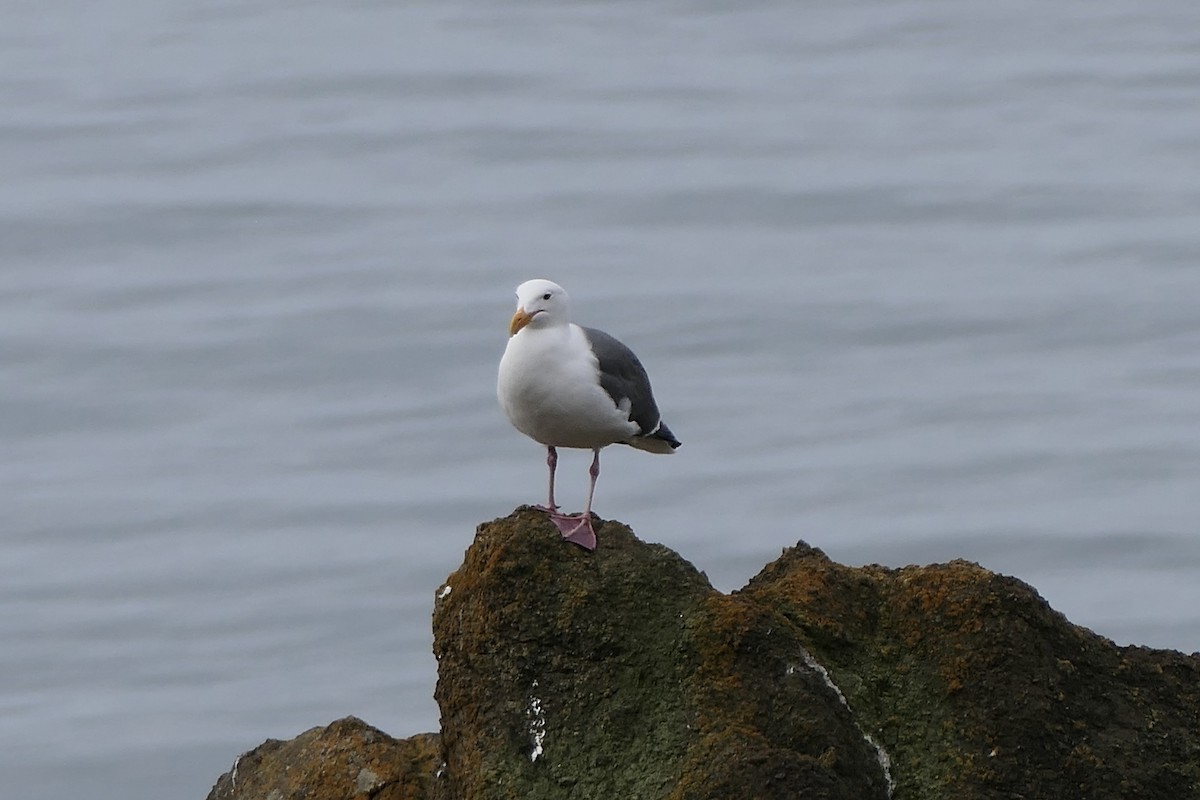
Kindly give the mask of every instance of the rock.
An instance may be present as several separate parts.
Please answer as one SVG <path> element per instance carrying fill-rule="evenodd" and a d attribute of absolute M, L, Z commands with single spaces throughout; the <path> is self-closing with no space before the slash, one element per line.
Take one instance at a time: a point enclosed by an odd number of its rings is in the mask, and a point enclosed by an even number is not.
<path fill-rule="evenodd" d="M 1056 613 L 1032 587 L 967 562 L 892 570 L 879 567 L 850 568 L 830 562 L 820 551 L 800 543 L 767 567 L 740 593 L 757 604 L 778 609 L 801 630 L 801 637 L 846 695 L 860 725 L 875 736 L 891 755 L 897 798 L 1200 798 L 1200 656 L 1138 647 L 1120 647 Z"/>
<path fill-rule="evenodd" d="M 378 800 L 439 800 L 446 796 L 440 793 L 438 774 L 441 757 L 439 738 L 436 734 L 425 734 L 398 741 L 352 716 L 323 727 L 313 728 L 288 741 L 269 740 L 239 757 L 231 770 L 220 778 L 208 796 L 208 800 L 345 800 L 355 798 Z"/>
<path fill-rule="evenodd" d="M 597 522 L 598 549 L 591 553 L 565 543 L 544 514 L 524 507 L 506 518 L 481 525 L 462 565 L 438 591 L 433 615 L 442 731 L 397 741 L 352 718 L 247 752 L 215 786 L 209 798 L 477 800 L 543 798 L 658 800 L 945 798 L 1200 798 L 1200 656 L 1117 645 L 1065 620 L 1029 586 L 966 562 L 899 569 L 842 567 L 803 543 L 787 550 L 740 591 L 727 596 L 712 589 L 704 575 L 666 547 L 641 542 L 620 522 Z"/>
<path fill-rule="evenodd" d="M 566 544 L 544 514 L 524 508 L 508 518 L 482 526 L 461 568 L 449 578 L 434 612 L 435 654 L 439 661 L 438 699 L 451 797 L 470 798 L 662 798 L 793 798 L 801 786 L 806 797 L 857 800 L 887 797 L 886 781 L 875 751 L 857 729 L 847 707 L 819 673 L 807 666 L 794 623 L 770 608 L 715 592 L 701 573 L 666 547 L 641 543 L 626 526 L 608 520 L 595 527 L 601 546 L 593 553 Z"/>

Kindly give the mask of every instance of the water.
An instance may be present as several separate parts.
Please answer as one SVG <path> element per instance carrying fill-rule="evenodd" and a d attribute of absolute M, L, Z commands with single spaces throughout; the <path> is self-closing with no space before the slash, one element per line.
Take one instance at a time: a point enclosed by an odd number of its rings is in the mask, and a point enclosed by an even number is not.
<path fill-rule="evenodd" d="M 200 798 L 243 749 L 354 713 L 398 736 L 438 728 L 429 618 L 434 590 L 459 563 L 476 524 L 542 498 L 543 455 L 504 422 L 492 393 L 514 287 L 527 277 L 550 276 L 571 290 L 578 319 L 616 333 L 641 353 L 682 450 L 670 460 L 624 449 L 606 451 L 596 508 L 688 557 L 722 589 L 734 589 L 800 537 L 846 563 L 908 564 L 967 558 L 1028 581 L 1070 618 L 1122 643 L 1200 650 L 1200 309 L 1200 7 L 1188 2 L 975 6 L 928 1 L 828 5 L 675 3 L 13 3 L 0 33 L 0 380 L 0 538 L 0 776 L 13 797 Z M 586 488 L 586 454 L 562 455 L 560 499 L 578 508 Z"/>

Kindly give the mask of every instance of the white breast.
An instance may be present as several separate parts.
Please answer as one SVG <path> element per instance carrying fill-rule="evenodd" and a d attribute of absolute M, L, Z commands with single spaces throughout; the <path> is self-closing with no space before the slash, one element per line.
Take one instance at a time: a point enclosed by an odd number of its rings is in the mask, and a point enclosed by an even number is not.
<path fill-rule="evenodd" d="M 537 330 L 528 326 L 510 339 L 500 363 L 497 390 L 499 401 L 512 424 L 521 432 L 544 445 L 583 448 L 594 448 L 625 441 L 638 432 L 638 426 L 628 420 L 628 409 L 618 409 L 599 383 L 598 363 L 582 330 L 574 324 Z"/>

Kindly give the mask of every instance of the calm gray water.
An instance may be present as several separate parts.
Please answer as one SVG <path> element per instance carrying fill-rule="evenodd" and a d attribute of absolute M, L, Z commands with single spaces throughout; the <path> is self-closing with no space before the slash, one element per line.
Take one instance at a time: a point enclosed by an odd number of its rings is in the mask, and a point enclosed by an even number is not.
<path fill-rule="evenodd" d="M 518 282 L 548 276 L 569 288 L 578 320 L 617 333 L 644 357 L 669 424 L 686 445 L 670 460 L 626 449 L 607 450 L 595 508 L 687 556 L 723 590 L 735 589 L 800 537 L 844 562 L 898 565 L 967 558 L 1030 582 L 1072 619 L 1122 643 L 1200 650 L 1200 6 L 1191 0 L 976 4 L 937 2 L 780 3 L 374 2 L 9 2 L 0 34 L 0 538 L 0 782 L 11 797 L 200 798 L 243 749 L 354 713 L 397 736 L 438 728 L 429 620 L 434 590 L 459 563 L 476 524 L 543 497 L 543 454 L 508 426 L 494 400 L 494 376 Z M 563 454 L 560 497 L 577 509 L 586 490 L 586 454 Z"/>

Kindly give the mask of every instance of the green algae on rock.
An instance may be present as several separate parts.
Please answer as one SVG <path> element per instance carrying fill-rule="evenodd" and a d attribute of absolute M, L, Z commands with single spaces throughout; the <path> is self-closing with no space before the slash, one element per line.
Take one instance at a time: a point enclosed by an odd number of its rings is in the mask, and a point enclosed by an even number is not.
<path fill-rule="evenodd" d="M 740 594 L 783 613 L 802 631 L 802 639 L 843 690 L 862 725 L 883 743 L 895 763 L 896 798 L 1193 798 L 1200 797 L 1200 656 L 1138 647 L 1122 647 L 1066 620 L 1028 585 L 965 561 L 899 569 L 847 567 L 833 563 L 818 550 L 800 543 L 761 571 Z"/>
<path fill-rule="evenodd" d="M 435 593 L 434 626 L 442 732 L 395 740 L 352 718 L 247 752 L 217 783 L 209 800 L 373 798 L 377 800 L 613 800 L 777 800 L 812 797 L 833 800 L 997 800 L 1013 798 L 1200 798 L 1200 655 L 1116 645 L 1055 613 L 1030 586 L 967 562 L 898 569 L 841 566 L 803 543 L 787 549 L 737 593 L 721 594 L 691 565 L 666 547 L 642 542 L 620 522 L 596 521 L 599 549 L 590 553 L 564 542 L 544 513 L 524 506 L 506 518 L 480 525 L 461 565 Z"/>
<path fill-rule="evenodd" d="M 449 578 L 434 613 L 435 653 L 439 662 L 438 698 L 451 794 L 485 798 L 559 798 L 567 787 L 576 798 L 786 798 L 805 785 L 807 796 L 862 800 L 886 796 L 886 781 L 875 750 L 863 738 L 837 694 L 803 662 L 796 627 L 780 614 L 716 592 L 700 572 L 666 547 L 640 542 L 626 526 L 609 521 L 595 527 L 601 545 L 593 554 L 563 545 L 542 512 L 524 508 L 508 518 L 481 526 L 461 568 Z"/>

